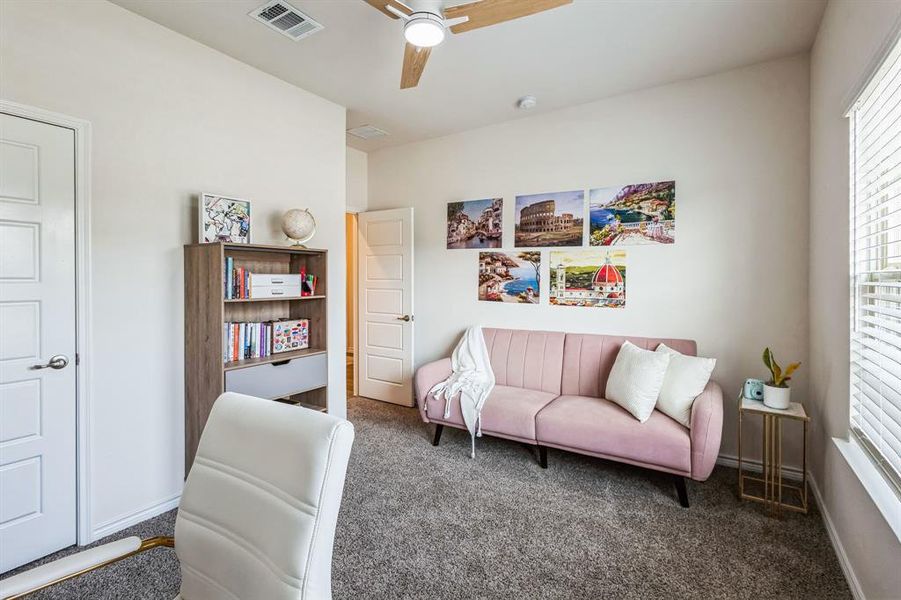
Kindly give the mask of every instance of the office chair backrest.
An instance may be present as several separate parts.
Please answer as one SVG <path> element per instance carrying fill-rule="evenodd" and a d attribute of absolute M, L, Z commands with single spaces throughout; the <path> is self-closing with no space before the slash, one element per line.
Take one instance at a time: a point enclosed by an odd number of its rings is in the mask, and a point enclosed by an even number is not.
<path fill-rule="evenodd" d="M 240 600 L 331 599 L 331 566 L 334 535 L 343 489 L 346 469 L 355 431 L 348 421 L 310 410 L 234 393 L 225 393 L 217 399 L 202 435 L 195 460 L 187 478 L 176 521 L 175 548 L 181 564 L 182 582 L 180 597 L 185 600 L 236 599 Z"/>

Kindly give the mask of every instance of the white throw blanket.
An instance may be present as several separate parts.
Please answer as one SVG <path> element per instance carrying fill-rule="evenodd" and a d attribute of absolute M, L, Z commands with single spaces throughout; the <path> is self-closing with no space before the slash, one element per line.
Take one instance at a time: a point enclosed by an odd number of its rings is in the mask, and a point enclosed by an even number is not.
<path fill-rule="evenodd" d="M 472 438 L 471 458 L 475 457 L 475 436 L 481 436 L 481 411 L 495 384 L 495 379 L 491 366 L 481 327 L 474 326 L 468 328 L 456 347 L 452 356 L 452 374 L 444 381 L 435 385 L 430 391 L 438 400 L 443 395 L 445 399 L 444 419 L 449 419 L 452 399 L 459 394 L 463 419 Z"/>

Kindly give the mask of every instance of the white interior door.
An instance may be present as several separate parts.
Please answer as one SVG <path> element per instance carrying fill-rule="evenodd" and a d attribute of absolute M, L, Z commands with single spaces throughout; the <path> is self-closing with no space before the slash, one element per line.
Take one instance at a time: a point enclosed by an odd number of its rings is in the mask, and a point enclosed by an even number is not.
<path fill-rule="evenodd" d="M 413 208 L 398 209 L 360 213 L 358 217 L 359 331 L 358 365 L 359 383 L 358 395 L 407 406 L 414 406 L 412 385 L 413 343 Z"/>
<path fill-rule="evenodd" d="M 0 573 L 76 543 L 76 384 L 75 359 L 76 338 L 74 205 L 75 199 L 75 138 L 72 130 L 0 113 Z"/>

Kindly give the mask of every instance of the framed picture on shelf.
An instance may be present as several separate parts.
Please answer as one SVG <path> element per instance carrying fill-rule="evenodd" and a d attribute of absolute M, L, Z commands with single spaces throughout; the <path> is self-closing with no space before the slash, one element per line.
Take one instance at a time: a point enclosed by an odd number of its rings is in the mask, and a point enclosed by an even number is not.
<path fill-rule="evenodd" d="M 198 202 L 199 210 L 198 220 L 199 226 L 199 243 L 221 242 L 238 243 L 251 244 L 251 201 L 207 193 L 202 193 Z"/>

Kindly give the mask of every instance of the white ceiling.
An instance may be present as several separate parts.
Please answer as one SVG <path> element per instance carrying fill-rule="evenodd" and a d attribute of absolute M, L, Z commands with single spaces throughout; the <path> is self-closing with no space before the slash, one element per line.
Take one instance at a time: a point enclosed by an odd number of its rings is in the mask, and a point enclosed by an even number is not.
<path fill-rule="evenodd" d="M 453 36 L 433 51 L 418 88 L 399 90 L 403 50 L 402 21 L 390 19 L 361 0 L 288 0 L 325 26 L 323 31 L 295 43 L 246 15 L 265 0 L 214 0 L 194 1 L 112 0 L 119 5 L 284 80 L 347 107 L 347 127 L 370 123 L 391 133 L 388 137 L 364 142 L 348 136 L 349 145 L 365 151 L 435 137 L 686 78 L 692 78 L 808 50 L 812 44 L 824 9 L 824 0 L 583 0 L 537 15 Z M 514 108 L 515 100 L 526 93 L 538 96 L 538 107 L 526 113 Z"/>

